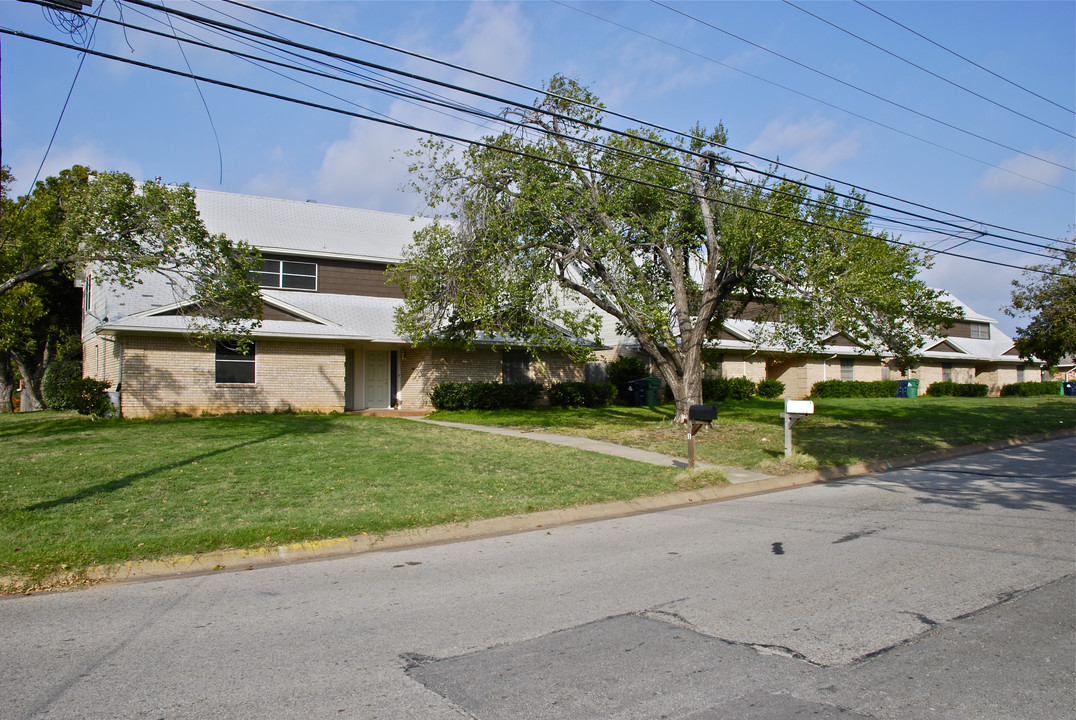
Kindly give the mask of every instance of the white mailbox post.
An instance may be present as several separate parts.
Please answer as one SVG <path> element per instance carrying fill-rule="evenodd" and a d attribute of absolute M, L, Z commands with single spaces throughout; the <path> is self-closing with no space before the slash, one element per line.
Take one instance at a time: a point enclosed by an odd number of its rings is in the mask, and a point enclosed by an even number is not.
<path fill-rule="evenodd" d="M 814 406 L 813 401 L 805 400 L 792 400 L 786 397 L 785 400 L 785 410 L 781 415 L 784 421 L 785 457 L 790 457 L 792 453 L 792 429 L 799 420 L 808 415 L 814 413 Z"/>

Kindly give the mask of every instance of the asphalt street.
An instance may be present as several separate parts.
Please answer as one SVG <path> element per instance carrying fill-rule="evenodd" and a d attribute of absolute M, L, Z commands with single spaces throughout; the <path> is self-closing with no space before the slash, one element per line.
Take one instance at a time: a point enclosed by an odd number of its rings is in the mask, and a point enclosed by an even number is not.
<path fill-rule="evenodd" d="M 1072 718 L 1076 705 L 1076 440 L 1066 439 L 951 460 L 934 465 L 729 501 L 475 540 L 253 570 L 101 586 L 81 591 L 0 600 L 0 714 L 5 718 L 572 718 L 752 719 L 757 718 Z"/>

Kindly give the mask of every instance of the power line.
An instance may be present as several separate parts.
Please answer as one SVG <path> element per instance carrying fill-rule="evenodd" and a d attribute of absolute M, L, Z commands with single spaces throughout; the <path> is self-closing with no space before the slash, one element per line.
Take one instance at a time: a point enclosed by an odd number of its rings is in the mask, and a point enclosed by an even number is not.
<path fill-rule="evenodd" d="M 694 193 L 676 188 L 670 188 L 589 168 L 585 168 L 569 163 L 549 158 L 532 156 L 523 152 L 430 129 L 420 128 L 397 121 L 368 115 L 212 78 L 106 53 L 101 51 L 83 49 L 86 53 L 139 67 L 212 84 L 227 88 L 317 109 L 430 135 L 454 142 L 477 146 L 513 155 L 535 159 L 569 169 L 586 169 L 609 179 L 620 180 L 684 196 L 697 197 Z M 978 257 L 949 252 L 930 251 L 921 246 L 891 238 L 881 238 L 872 234 L 832 226 L 801 218 L 794 218 L 771 211 L 732 203 L 723 203 L 729 206 L 846 234 L 883 241 L 887 243 L 922 251 L 935 255 L 942 255 L 1019 270 L 1028 270 L 1024 267 Z M 80 48 L 64 42 L 0 27 L 0 34 L 7 34 L 70 49 Z M 1038 270 L 1041 274 L 1064 275 L 1050 270 Z"/>
<path fill-rule="evenodd" d="M 1076 139 L 1076 135 L 1048 124 L 968 88 L 881 46 L 789 0 L 781 0 L 786 4 L 874 48 L 956 88 L 961 90 L 1025 119 L 1070 138 Z"/>
<path fill-rule="evenodd" d="M 31 185 L 31 189 L 36 185 L 54 143 L 82 69 L 86 56 L 83 52 L 66 96 L 49 141 Z M 93 39 L 97 24 L 96 19 L 88 35 L 85 34 L 85 22 L 80 23 L 74 22 L 66 16 L 70 14 L 60 11 L 58 18 L 53 8 L 44 7 L 44 11 L 50 13 L 50 20 L 55 26 L 74 37 L 80 36 L 87 50 Z M 100 16 L 103 5 L 97 9 Z M 82 18 L 82 14 L 76 16 Z"/>
<path fill-rule="evenodd" d="M 440 83 L 441 85 L 455 89 L 464 92 L 468 92 L 488 98 L 493 98 L 502 103 L 514 104 L 518 107 L 529 107 L 518 103 L 514 103 L 506 99 L 479 93 L 457 86 Z M 350 62 L 369 65 L 369 63 L 345 56 L 337 54 L 331 54 L 317 48 L 310 48 L 312 51 L 324 54 L 329 54 L 341 58 L 346 59 Z M 777 179 L 776 175 L 762 171 L 758 171 L 744 166 L 731 163 L 732 166 L 742 170 L 744 170 Z M 177 13 L 187 19 L 191 19 L 200 24 L 204 22 L 206 19 L 196 15 L 192 15 L 185 13 Z M 796 184 L 802 185 L 816 191 L 823 192 L 825 191 L 821 188 L 812 186 L 796 181 L 790 181 L 785 178 L 779 178 L 784 182 L 790 182 Z M 1005 238 L 1001 236 L 996 236 L 1002 239 L 1008 240 L 1012 242 L 1039 247 L 1037 244 L 1010 238 Z M 319 92 L 323 92 L 331 97 L 356 106 L 361 107 L 356 104 L 346 100 L 344 100 L 338 96 L 326 92 L 318 88 L 314 88 Z M 658 143 L 669 149 L 680 152 L 684 152 L 684 148 L 680 147 L 671 146 L 666 143 Z M 905 221 L 903 223 L 905 227 L 918 229 L 929 230 Z M 915 216 L 915 214 L 904 210 L 899 210 L 895 208 L 889 208 L 885 206 L 881 206 L 903 214 L 908 214 L 911 216 Z M 263 32 L 253 34 L 263 37 L 274 39 L 281 37 L 277 35 L 270 36 Z M 460 108 L 457 106 L 446 106 L 444 107 L 452 107 L 452 109 L 460 110 L 464 112 L 472 112 L 471 108 Z M 599 125 L 594 125 L 592 126 L 607 132 L 620 132 L 618 131 L 614 131 Z M 213 23 L 210 21 L 214 28 L 221 26 L 226 28 L 230 28 L 225 24 L 217 23 Z M 421 76 L 409 74 L 412 77 L 420 78 L 428 82 L 435 82 Z M 229 52 L 215 46 L 210 46 L 206 46 L 216 50 L 227 52 Z M 946 222 L 933 220 L 924 216 L 917 216 L 922 219 L 926 219 L 930 221 L 939 222 Z M 493 119 L 489 113 L 483 113 L 483 117 L 489 119 Z M 137 29 L 141 29 L 145 32 L 154 32 L 144 28 L 135 28 Z M 240 32 L 248 32 L 241 29 L 231 28 L 231 30 L 237 30 Z M 332 79 L 341 80 L 338 78 L 328 76 L 321 74 L 324 77 L 329 77 Z M 160 6 L 149 5 L 151 7 L 160 10 Z M 845 195 L 840 196 L 850 199 L 854 199 L 851 196 Z M 782 192 L 772 188 L 769 192 Z M 282 40 L 278 41 L 288 45 L 288 41 Z M 396 73 L 400 72 L 390 68 L 389 71 Z M 861 202 L 862 198 L 854 198 L 857 202 Z M 817 203 L 817 201 L 813 201 L 808 198 L 807 202 Z M 420 99 L 421 102 L 429 102 L 427 99 Z M 305 83 L 300 83 L 307 87 L 313 87 Z M 960 227 L 950 223 L 946 223 L 953 227 Z M 290 43 L 299 47 L 310 47 L 308 46 L 299 46 L 296 44 Z M 318 61 L 319 64 L 326 64 L 322 61 Z M 867 217 L 866 213 L 862 213 L 863 217 Z M 737 182 L 735 178 L 731 178 L 732 181 Z M 290 65 L 291 69 L 298 69 Z M 289 52 L 290 55 L 296 55 L 293 53 Z M 333 68 L 338 70 L 341 68 Z M 566 120 L 571 119 L 565 117 Z M 1001 248 L 1005 246 L 997 246 Z M 621 135 L 626 134 L 621 132 Z M 984 243 L 985 244 L 993 244 L 991 243 Z M 288 78 L 291 79 L 295 81 L 293 78 Z M 650 159 L 649 157 L 644 159 Z"/>
<path fill-rule="evenodd" d="M 889 16 L 859 0 L 853 0 L 853 2 L 939 48 L 1005 82 L 1046 102 L 1070 113 L 1076 114 L 1076 110 L 1060 104 L 1036 92 L 997 73 L 937 42 Z"/>
<path fill-rule="evenodd" d="M 1063 187 L 1057 186 L 962 152 L 951 147 L 930 140 L 795 89 L 725 63 L 698 52 L 574 6 L 568 5 L 558 0 L 548 0 L 553 3 L 655 41 L 757 80 L 800 96 L 856 118 L 952 154 L 1028 181 L 1053 189 L 1072 194 L 1076 193 Z M 795 166 L 768 160 L 772 164 L 783 167 L 851 187 L 853 184 L 799 168 Z M 934 209 L 928 206 L 904 200 L 892 195 L 875 191 L 866 191 L 874 194 L 950 215 L 962 219 L 968 219 L 946 211 Z M 766 159 L 739 149 L 739 153 L 762 160 Z M 650 126 L 678 134 L 682 133 L 646 123 Z M 1013 232 L 1023 232 L 1009 228 L 995 226 Z M 615 111 L 609 115 L 619 116 Z"/>
<path fill-rule="evenodd" d="M 324 54 L 328 54 L 331 56 L 335 55 L 337 57 L 342 59 L 346 59 L 350 62 L 358 62 L 363 65 L 362 61 L 358 61 L 353 58 L 347 58 L 347 56 L 343 56 L 341 55 L 328 53 L 317 48 L 309 48 L 313 51 L 318 52 Z M 500 102 L 507 102 L 511 103 L 511 101 L 507 101 L 503 98 L 495 98 L 495 96 L 491 96 L 482 94 L 479 94 L 484 97 L 497 99 Z M 393 122 L 389 123 L 400 127 L 407 127 L 411 129 L 417 129 L 412 126 L 406 125 L 397 122 Z M 190 16 L 187 14 L 189 18 L 191 17 L 201 24 L 205 19 L 198 16 Z M 468 90 L 464 88 L 460 88 L 457 86 L 445 86 L 451 87 L 457 90 L 467 92 L 471 92 L 474 94 L 478 94 Z M 926 229 L 919 226 L 915 225 L 905 222 L 903 224 L 908 227 L 913 228 L 922 229 Z M 1011 241 L 1031 245 L 1034 243 L 1027 243 L 1024 241 L 1017 240 L 1010 238 L 1003 238 Z M 683 152 L 685 148 L 678 148 L 665 144 L 665 147 Z M 409 76 L 419 78 L 425 81 L 429 81 L 429 78 L 422 78 L 422 76 L 418 76 L 413 74 L 408 74 Z M 756 171 L 750 168 L 744 168 L 751 172 L 757 172 L 761 174 L 765 174 L 760 171 Z M 890 208 L 895 211 L 907 214 L 907 211 L 898 210 Z M 462 111 L 467 112 L 471 112 L 470 108 L 463 108 Z M 278 97 L 282 99 L 288 99 L 281 96 L 277 96 L 279 95 L 272 94 L 273 96 Z M 163 9 L 158 6 L 149 6 L 155 9 Z M 400 72 L 390 68 L 389 71 L 396 73 Z M 484 114 L 487 119 L 491 119 L 488 113 Z M 431 134 L 444 136 L 444 134 L 436 133 L 429 133 Z M 818 201 L 812 201 L 808 198 L 807 202 L 815 202 L 816 205 Z M 791 182 L 795 183 L 797 181 L 787 181 L 787 179 L 781 179 L 784 181 Z M 214 49 L 223 50 L 215 47 L 216 46 L 210 46 Z M 142 31 L 153 32 L 147 30 L 143 28 L 138 28 L 144 30 Z M 338 97 L 330 94 L 333 98 L 340 99 Z M 174 71 L 170 71 L 174 74 L 178 74 L 183 75 L 182 73 L 174 73 Z M 609 128 L 600 128 L 607 131 L 609 131 Z M 457 107 L 453 107 L 453 109 L 459 110 L 461 109 Z M 156 68 L 158 66 L 147 66 L 152 68 Z M 770 173 L 769 177 L 777 177 L 771 174 Z M 812 189 L 817 190 L 821 189 L 812 187 Z M 335 109 L 333 111 L 343 112 Z M 328 106 L 323 106 L 317 105 L 324 108 Z M 525 107 L 518 104 L 516 106 Z M 220 24 L 214 23 L 215 26 Z M 339 78 L 331 78 L 335 79 L 339 80 Z M 731 179 L 735 181 L 735 177 Z M 191 76 L 191 73 L 186 74 Z M 325 92 L 320 90 L 319 90 L 319 92 Z M 999 247 L 1005 247 L 1003 246 L 996 246 Z M 1010 248 L 1003 248 L 1006 249 L 1012 249 Z M 180 15 L 184 15 L 181 12 Z M 163 69 L 162 67 L 157 69 Z M 744 166 L 738 166 L 742 168 Z M 917 245 L 912 247 L 918 247 Z M 212 82 L 217 82 L 216 80 Z M 348 102 L 347 100 L 343 102 Z M 600 127 L 599 125 L 595 127 Z M 652 159 L 648 157 L 647 159 Z M 801 182 L 797 184 L 802 184 Z M 985 244 L 990 244 L 989 242 Z M 164 10 L 168 11 L 167 9 Z M 422 101 L 426 102 L 425 100 Z"/>
<path fill-rule="evenodd" d="M 436 58 L 393 46 L 340 30 L 283 14 L 261 7 L 248 5 L 237 0 L 224 0 L 230 4 L 283 20 L 391 51 L 499 83 L 541 95 L 550 94 L 545 90 L 519 83 L 475 70 Z M 962 221 L 977 223 L 1000 230 L 1016 233 L 1052 242 L 1053 238 L 980 221 L 911 201 L 889 194 L 863 188 L 863 192 L 925 210 L 944 214 Z M 723 149 L 761 161 L 776 167 L 783 167 L 847 187 L 855 187 L 854 184 L 771 159 L 726 145 L 721 145 Z M 668 133 L 674 136 L 691 139 L 690 135 L 605 108 L 601 108 L 588 105 L 572 98 L 560 97 L 575 105 L 602 112 L 610 116 L 619 118 Z M 503 104 L 510 104 L 520 107 L 525 106 L 510 100 L 435 81 L 431 81 L 458 91 L 473 94 L 486 99 L 492 99 Z M 1072 191 L 1045 183 L 1035 179 L 960 153 L 955 153 L 1010 174 L 1072 194 Z M 928 143 L 953 152 L 950 148 L 923 140 Z M 612 22 L 598 16 L 592 16 L 607 22 Z M 836 106 L 830 106 L 845 112 L 850 112 Z M 553 0 L 569 9 L 578 10 Z M 904 134 L 908 134 L 895 128 L 889 128 Z M 714 60 L 700 56 L 715 63 L 722 64 Z M 876 122 L 862 116 L 855 115 L 869 121 Z M 638 32 L 624 26 L 619 26 L 632 31 Z M 910 137 L 922 140 L 911 134 Z M 661 42 L 665 41 L 647 36 Z M 600 128 L 608 131 L 608 128 Z"/>
<path fill-rule="evenodd" d="M 435 81 L 420 75 L 409 73 L 410 77 L 419 78 L 427 82 L 433 82 L 442 86 L 448 88 L 458 91 L 477 95 L 486 99 L 492 99 L 502 104 L 512 105 L 518 108 L 526 108 L 531 109 L 529 105 L 521 104 L 505 98 L 478 92 L 456 85 Z M 804 187 L 817 192 L 826 192 L 826 189 L 800 181 L 789 180 L 778 176 L 773 173 L 754 169 L 744 165 L 726 161 L 727 164 L 739 170 L 753 173 L 773 179 L 779 179 L 784 182 L 790 182 Z M 355 58 L 333 53 L 329 53 L 318 48 L 300 45 L 281 38 L 278 42 L 325 54 L 343 59 L 347 59 L 350 62 L 369 65 L 366 61 L 362 61 Z M 447 105 L 440 103 L 434 103 L 470 114 L 476 113 L 485 119 L 497 120 L 500 122 L 506 122 L 504 117 L 498 117 L 484 111 L 476 111 L 469 107 L 465 107 L 453 105 Z M 879 205 L 879 207 L 923 220 L 934 222 L 939 222 L 963 230 L 960 226 L 941 220 L 931 218 L 904 210 L 883 205 Z M 647 141 L 664 149 L 698 155 L 698 153 L 692 153 L 684 148 L 671 145 L 667 143 L 651 140 Z M 1004 240 L 1034 247 L 1044 247 L 1040 244 L 1026 241 L 997 235 L 993 233 L 983 233 L 982 236 L 990 235 Z M 592 127 L 607 132 L 618 134 L 622 136 L 630 136 L 622 131 L 614 130 L 596 123 L 584 123 Z M 256 30 L 253 34 L 260 37 L 277 38 L 281 36 L 267 33 L 264 29 L 251 25 Z M 214 27 L 220 26 L 243 32 L 249 32 L 233 26 L 223 25 L 210 21 Z M 842 193 L 836 193 L 842 198 L 859 201 L 859 197 L 855 197 Z M 925 230 L 922 226 L 916 225 L 905 221 L 904 223 L 907 227 L 916 229 Z M 331 97 L 361 107 L 354 103 L 342 99 L 335 95 L 319 90 L 319 92 L 323 92 Z M 184 18 L 197 22 L 203 19 L 199 16 L 192 16 L 188 14 Z M 598 143 L 594 143 L 594 145 L 603 149 L 608 150 L 613 149 Z M 982 241 L 982 244 L 1004 248 L 1004 246 Z M 205 45 L 207 47 L 224 52 L 230 52 L 214 46 Z M 653 158 L 636 155 L 638 158 L 646 160 L 653 160 Z M 575 121 L 573 119 L 562 115 L 559 119 Z M 344 82 L 352 82 L 337 78 L 331 78 Z M 389 68 L 390 72 L 398 73 L 399 71 Z M 389 91 L 391 94 L 399 96 L 399 94 L 393 91 Z M 733 178 L 729 178 L 734 182 L 740 182 Z M 571 100 L 577 104 L 586 104 Z M 320 64 L 326 64 L 321 61 L 316 61 Z M 370 88 L 376 91 L 381 91 L 376 88 Z M 682 170 L 684 166 L 676 166 Z M 868 217 L 866 213 L 862 213 L 864 217 Z M 772 190 L 772 192 L 776 192 L 780 193 L 781 191 Z M 427 100 L 420 100 L 423 102 L 431 102 Z M 296 55 L 289 51 L 289 55 Z M 618 149 L 617 152 L 625 152 Z M 683 135 L 680 133 L 672 133 L 674 134 Z M 305 83 L 300 83 L 308 87 Z M 329 76 L 322 75 L 324 78 Z M 363 85 L 365 88 L 370 86 Z M 306 59 L 305 56 L 300 56 Z"/>
<path fill-rule="evenodd" d="M 848 82 L 781 53 L 749 40 L 707 21 L 675 8 L 659 0 L 649 0 L 653 3 L 680 15 L 796 65 L 804 69 L 876 99 L 961 133 L 1019 154 L 1068 171 L 1076 172 L 1076 168 L 1061 164 L 981 135 L 902 104 Z"/>

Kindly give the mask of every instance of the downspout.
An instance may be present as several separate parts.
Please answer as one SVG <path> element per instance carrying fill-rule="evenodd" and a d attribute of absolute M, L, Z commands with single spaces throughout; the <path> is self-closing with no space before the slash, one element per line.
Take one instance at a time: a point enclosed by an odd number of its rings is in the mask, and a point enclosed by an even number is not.
<path fill-rule="evenodd" d="M 123 402 L 122 381 L 124 356 L 123 347 L 121 336 L 117 335 L 115 339 L 118 354 L 116 383 L 115 390 L 117 403 L 116 404 L 116 413 L 118 417 L 123 418 L 122 408 Z"/>
<path fill-rule="evenodd" d="M 828 358 L 823 358 L 823 381 L 828 380 L 827 373 L 828 361 L 835 359 L 839 356 L 835 354 Z"/>
<path fill-rule="evenodd" d="M 743 372 L 742 377 L 748 377 L 747 370 L 747 359 L 753 356 L 759 352 L 757 348 L 753 352 L 746 356 L 744 358 L 742 362 L 743 368 Z"/>

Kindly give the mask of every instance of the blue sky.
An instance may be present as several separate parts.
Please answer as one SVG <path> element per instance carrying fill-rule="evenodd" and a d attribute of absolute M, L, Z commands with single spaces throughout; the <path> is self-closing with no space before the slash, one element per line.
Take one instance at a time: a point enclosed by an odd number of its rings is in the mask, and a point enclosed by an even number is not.
<path fill-rule="evenodd" d="M 612 111 L 676 129 L 725 124 L 730 147 L 820 173 L 867 191 L 870 202 L 908 207 L 881 194 L 931 207 L 917 212 L 976 228 L 980 222 L 1052 238 L 1072 237 L 1076 216 L 1076 121 L 1076 2 L 673 2 L 444 2 L 262 2 L 269 9 L 537 88 L 554 73 L 569 74 L 592 87 Z M 408 213 L 420 210 L 417 196 L 402 191 L 407 176 L 402 151 L 416 144 L 419 134 L 88 56 L 72 88 L 81 53 L 5 34 L 0 37 L 2 160 L 17 176 L 16 192 L 25 192 L 43 160 L 42 177 L 76 163 L 199 187 Z M 91 46 L 99 51 L 203 75 L 473 138 L 494 129 L 353 86 L 333 86 L 335 98 L 230 56 L 188 47 L 184 59 L 172 38 L 153 37 L 99 22 Z M 168 7 L 237 23 L 248 21 L 272 33 L 347 55 L 530 103 L 533 93 L 218 2 L 168 2 Z M 951 291 L 1011 335 L 1017 323 L 1000 312 L 1020 271 L 941 255 L 924 279 Z M 0 0 L 0 28 L 72 42 L 36 5 Z M 1008 249 L 967 242 L 952 251 L 1019 266 L 1043 261 L 1007 239 L 985 238 Z M 162 15 L 134 5 L 94 0 L 92 11 L 172 33 Z M 896 228 L 879 208 L 877 224 L 915 243 L 946 250 L 970 236 Z M 226 42 L 175 17 L 173 28 L 218 43 Z M 71 95 L 51 149 L 45 154 L 69 90 Z M 496 112 L 499 103 L 470 99 L 471 103 Z M 607 124 L 625 128 L 638 124 L 610 117 Z M 1010 238 L 1044 241 L 1007 231 L 996 231 Z"/>

